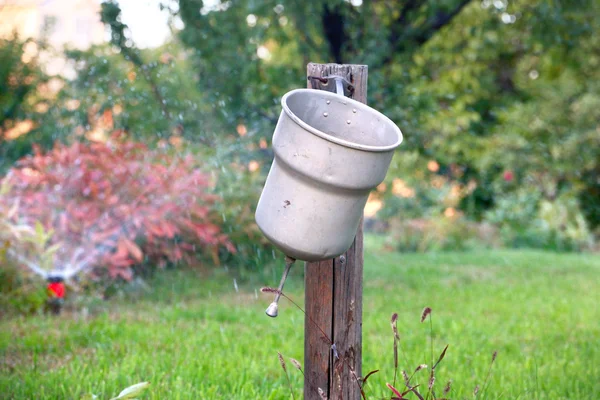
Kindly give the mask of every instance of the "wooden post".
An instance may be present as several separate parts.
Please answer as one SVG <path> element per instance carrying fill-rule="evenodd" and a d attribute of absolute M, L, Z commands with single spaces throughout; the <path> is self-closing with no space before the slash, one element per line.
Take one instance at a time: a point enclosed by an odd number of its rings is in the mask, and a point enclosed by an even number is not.
<path fill-rule="evenodd" d="M 321 388 L 329 400 L 360 400 L 361 394 L 356 379 L 361 376 L 362 348 L 363 241 L 362 219 L 354 242 L 348 251 L 341 256 L 331 260 L 305 263 L 305 309 L 307 316 L 305 320 L 305 371 L 304 394 L 305 400 L 322 400 L 317 390 Z M 333 75 L 342 76 L 354 86 L 353 99 L 365 103 L 367 99 L 367 83 L 368 69 L 366 65 L 319 64 L 309 63 L 307 67 L 307 75 L 322 77 Z M 324 340 L 322 331 L 331 339 L 335 346 L 339 358 L 335 358 L 329 342 Z M 312 89 L 315 81 L 308 79 L 308 87 Z"/>

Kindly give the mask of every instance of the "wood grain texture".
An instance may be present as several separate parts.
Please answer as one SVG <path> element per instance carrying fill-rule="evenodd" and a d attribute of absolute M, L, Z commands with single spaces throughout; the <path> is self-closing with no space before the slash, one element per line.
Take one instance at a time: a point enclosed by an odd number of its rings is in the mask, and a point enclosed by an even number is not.
<path fill-rule="evenodd" d="M 305 323 L 304 368 L 305 372 L 304 393 L 304 399 L 310 399 L 321 400 L 318 391 L 319 387 L 328 394 L 329 382 L 329 375 L 331 359 L 329 338 L 333 338 L 332 309 L 334 290 L 334 272 L 332 259 L 320 262 L 305 263 L 305 310 L 306 314 Z M 328 335 L 325 339 L 323 334 Z"/>
<path fill-rule="evenodd" d="M 361 221 L 353 245 L 341 256 L 328 261 L 305 263 L 305 307 L 307 315 L 305 322 L 305 368 L 304 399 L 309 400 L 321 400 L 317 388 L 322 389 L 330 400 L 358 400 L 362 397 L 356 379 L 361 376 L 362 348 L 362 304 L 363 282 L 363 234 Z M 306 76 L 320 76 L 339 75 L 348 80 L 355 88 L 352 98 L 366 104 L 368 68 L 364 65 L 349 65 L 308 63 Z M 335 358 L 331 349 L 331 343 L 323 339 L 323 330 L 334 343 L 339 358 Z M 308 87 L 312 88 L 312 82 L 308 79 Z"/>

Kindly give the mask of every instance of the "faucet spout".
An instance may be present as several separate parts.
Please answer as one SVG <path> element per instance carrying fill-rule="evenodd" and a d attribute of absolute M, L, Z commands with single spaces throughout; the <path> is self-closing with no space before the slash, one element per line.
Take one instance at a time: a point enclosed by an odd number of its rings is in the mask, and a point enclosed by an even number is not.
<path fill-rule="evenodd" d="M 273 318 L 277 317 L 278 313 L 278 303 L 286 280 L 292 265 L 294 264 L 296 260 L 286 255 L 285 262 L 286 266 L 278 288 L 278 292 L 276 294 L 273 302 L 268 307 L 265 312 L 268 316 Z"/>

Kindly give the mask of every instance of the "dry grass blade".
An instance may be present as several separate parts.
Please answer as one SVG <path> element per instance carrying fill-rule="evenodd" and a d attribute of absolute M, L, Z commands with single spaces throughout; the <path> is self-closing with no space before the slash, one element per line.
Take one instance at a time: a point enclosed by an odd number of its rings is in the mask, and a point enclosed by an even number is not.
<path fill-rule="evenodd" d="M 410 383 L 410 382 L 417 372 L 428 367 L 426 364 L 420 364 L 420 365 L 416 367 L 410 378 L 404 369 L 402 372 L 405 382 L 406 387 L 410 389 L 411 388 Z M 419 386 L 420 385 L 417 385 L 412 388 L 415 388 Z"/>
<path fill-rule="evenodd" d="M 429 382 L 427 386 L 429 389 L 430 391 L 435 383 L 435 376 L 433 370 L 431 370 L 431 375 L 429 377 Z"/>
<path fill-rule="evenodd" d="M 363 386 L 363 388 L 365 384 L 366 385 L 368 378 L 372 375 L 380 371 L 378 370 L 374 370 L 370 372 L 362 379 Z"/>
<path fill-rule="evenodd" d="M 397 340 L 399 340 L 399 336 L 397 328 L 397 324 L 398 314 L 396 313 L 394 313 L 391 318 L 391 325 L 394 335 Z"/>
<path fill-rule="evenodd" d="M 398 368 L 398 348 L 399 336 L 397 328 L 397 323 L 398 315 L 397 313 L 393 313 L 391 319 L 391 326 L 393 331 L 394 337 L 393 351 L 394 357 L 394 376 L 393 385 L 396 385 L 396 381 Z"/>
<path fill-rule="evenodd" d="M 445 356 L 447 350 L 449 346 L 450 345 L 446 345 L 432 369 L 433 371 L 437 366 L 441 361 L 442 361 Z"/>
<path fill-rule="evenodd" d="M 405 385 L 409 386 L 410 382 L 410 379 L 406 371 L 404 370 L 402 370 L 402 374 L 405 384 Z"/>
<path fill-rule="evenodd" d="M 290 392 L 292 396 L 292 399 L 296 399 L 295 398 L 292 385 L 287 370 L 285 361 L 281 353 L 279 351 L 278 353 L 278 357 L 281 365 L 285 373 L 289 388 L 290 388 Z"/>
<path fill-rule="evenodd" d="M 281 290 L 280 292 L 278 289 L 270 287 L 263 287 L 259 290 L 263 293 L 270 293 L 281 294 Z"/>
<path fill-rule="evenodd" d="M 284 371 L 287 373 L 287 370 L 285 361 L 281 353 L 279 351 L 278 353 L 278 357 L 281 365 Z"/>
<path fill-rule="evenodd" d="M 435 383 L 435 379 L 434 370 L 431 370 L 430 378 L 428 382 L 428 388 L 430 391 L 433 387 Z"/>
<path fill-rule="evenodd" d="M 423 369 L 427 369 L 428 366 L 426 364 L 422 364 L 420 365 L 415 369 L 414 373 L 415 373 Z"/>
<path fill-rule="evenodd" d="M 302 367 L 299 361 L 293 358 L 290 358 L 291 363 L 299 370 L 302 371 Z"/>
<path fill-rule="evenodd" d="M 419 385 L 417 385 L 413 387 L 410 387 L 405 391 L 402 393 L 402 396 L 404 396 L 409 393 L 412 392 L 414 392 Z"/>
<path fill-rule="evenodd" d="M 362 386 L 359 378 L 353 369 L 348 365 L 349 369 L 349 370 L 358 386 L 363 400 L 366 400 L 366 395 L 363 389 L 364 382 Z"/>
<path fill-rule="evenodd" d="M 398 340 L 396 334 L 394 337 L 393 349 L 394 365 L 394 385 L 396 384 L 396 380 L 398 367 Z"/>
<path fill-rule="evenodd" d="M 491 362 L 486 377 L 482 386 L 482 393 L 486 391 L 488 384 L 489 379 L 491 375 L 492 368 L 497 357 L 497 351 L 494 351 L 493 353 Z"/>
<path fill-rule="evenodd" d="M 449 393 L 451 389 L 451 382 L 453 381 L 449 380 L 444 388 L 443 394 L 445 395 Z"/>
<path fill-rule="evenodd" d="M 392 385 L 390 383 L 386 383 L 386 385 L 399 399 L 403 398 L 402 394 Z"/>
<path fill-rule="evenodd" d="M 421 319 L 421 323 L 422 323 L 426 320 L 427 316 L 429 316 L 431 314 L 432 310 L 430 307 L 425 307 L 422 312 Z"/>
<path fill-rule="evenodd" d="M 435 383 L 435 370 L 431 368 L 430 375 L 428 382 L 428 391 L 426 397 L 426 399 L 432 398 L 435 399 L 435 395 L 433 392 L 433 387 Z"/>
<path fill-rule="evenodd" d="M 417 385 L 413 387 L 409 387 L 409 391 L 413 393 L 421 400 L 425 400 L 424 398 L 417 389 L 420 386 L 418 385 Z"/>

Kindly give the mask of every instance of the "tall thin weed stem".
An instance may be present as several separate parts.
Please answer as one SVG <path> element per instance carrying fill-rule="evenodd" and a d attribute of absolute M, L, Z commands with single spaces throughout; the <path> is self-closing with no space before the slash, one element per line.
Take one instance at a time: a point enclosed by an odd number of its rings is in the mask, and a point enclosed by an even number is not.
<path fill-rule="evenodd" d="M 397 380 L 399 368 L 399 335 L 397 325 L 398 313 L 393 313 L 391 320 L 391 324 L 394 337 L 394 375 L 393 385 L 388 383 L 386 385 L 394 394 L 393 399 L 404 400 L 406 395 L 412 392 L 419 400 L 432 400 L 441 399 L 436 396 L 434 388 L 437 379 L 435 372 L 436 368 L 444 358 L 449 346 L 446 345 L 434 363 L 434 353 L 432 311 L 431 307 L 425 307 L 421 315 L 421 324 L 429 317 L 430 355 L 430 371 L 427 383 L 428 390 L 425 398 L 417 389 L 421 384 L 412 385 L 411 381 L 418 371 L 428 368 L 427 364 L 420 364 L 409 376 L 405 369 L 401 371 L 406 389 L 403 393 L 395 388 Z M 265 287 L 260 290 L 267 293 L 277 293 L 301 311 L 312 326 L 316 327 L 322 335 L 323 341 L 329 345 L 335 359 L 339 359 L 342 364 L 348 367 L 350 374 L 360 390 L 362 400 L 368 399 L 363 389 L 369 377 L 379 370 L 372 371 L 363 378 L 359 377 L 343 354 L 339 354 L 336 349 L 335 344 L 329 336 L 305 311 L 302 307 L 284 293 L 275 288 Z M 489 384 L 493 365 L 497 356 L 497 351 L 494 351 L 492 358 L 485 380 L 481 386 L 477 385 L 473 391 L 474 399 L 478 396 L 482 397 Z M 279 359 L 286 376 L 292 397 L 295 398 L 283 356 L 278 352 Z M 451 389 L 451 381 L 448 381 L 443 389 L 443 398 L 446 399 Z M 311 387 L 322 399 L 327 399 L 327 395 L 321 388 Z M 306 377 L 299 362 L 294 359 L 290 359 L 295 367 Z"/>
<path fill-rule="evenodd" d="M 492 355 L 492 359 L 488 369 L 487 375 L 481 388 L 481 396 L 482 398 L 486 390 L 488 385 L 488 383 L 494 363 L 497 357 L 497 351 L 494 351 Z M 477 397 L 477 393 L 476 393 L 474 397 Z"/>

